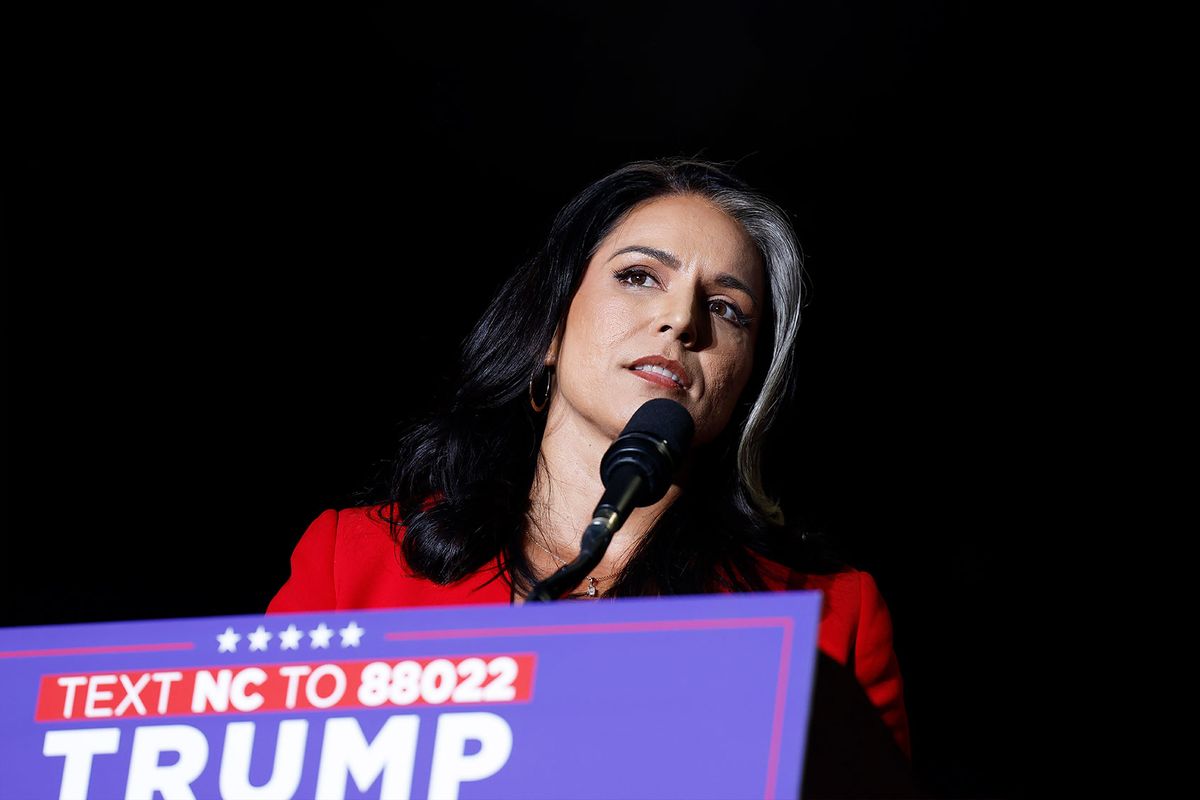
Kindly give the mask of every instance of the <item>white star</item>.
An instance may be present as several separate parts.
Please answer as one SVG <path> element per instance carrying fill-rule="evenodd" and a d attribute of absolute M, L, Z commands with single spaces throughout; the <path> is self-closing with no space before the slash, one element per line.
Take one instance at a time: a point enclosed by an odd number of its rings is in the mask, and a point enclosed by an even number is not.
<path fill-rule="evenodd" d="M 258 650 L 263 651 L 267 650 L 267 644 L 272 637 L 271 633 L 266 631 L 263 625 L 260 624 L 256 630 L 248 634 L 247 638 L 250 644 L 249 649 L 252 651 Z"/>
<path fill-rule="evenodd" d="M 334 631 L 326 626 L 324 622 L 321 622 L 316 629 L 309 631 L 309 635 L 311 640 L 311 648 L 328 648 L 331 636 L 333 635 Z"/>
<path fill-rule="evenodd" d="M 296 628 L 295 624 L 290 624 L 286 630 L 279 632 L 280 646 L 280 650 L 294 649 L 298 649 L 300 640 L 303 636 L 303 632 Z"/>
<path fill-rule="evenodd" d="M 242 637 L 234 632 L 232 627 L 227 627 L 224 633 L 216 637 L 219 643 L 219 647 L 218 652 L 236 652 L 236 647 L 237 643 Z"/>
<path fill-rule="evenodd" d="M 353 621 L 351 621 L 348 626 L 339 630 L 341 637 L 341 647 L 358 647 L 362 636 L 366 632 Z"/>

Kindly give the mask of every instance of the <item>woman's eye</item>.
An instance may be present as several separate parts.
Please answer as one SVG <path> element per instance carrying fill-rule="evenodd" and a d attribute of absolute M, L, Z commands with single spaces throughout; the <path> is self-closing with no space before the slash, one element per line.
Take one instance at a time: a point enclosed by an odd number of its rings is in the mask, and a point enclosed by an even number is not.
<path fill-rule="evenodd" d="M 628 285 L 640 287 L 653 287 L 658 285 L 656 279 L 648 273 L 639 269 L 628 269 L 617 273 L 616 276 L 618 282 Z"/>
<path fill-rule="evenodd" d="M 709 305 L 710 311 L 742 327 L 747 327 L 750 320 L 742 314 L 738 308 L 732 304 L 722 300 L 710 300 Z"/>

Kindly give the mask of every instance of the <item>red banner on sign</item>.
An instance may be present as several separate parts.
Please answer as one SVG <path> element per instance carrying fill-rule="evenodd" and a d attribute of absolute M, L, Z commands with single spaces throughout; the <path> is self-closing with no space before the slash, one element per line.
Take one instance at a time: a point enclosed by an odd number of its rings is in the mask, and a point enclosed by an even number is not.
<path fill-rule="evenodd" d="M 41 722 L 281 711 L 508 703 L 530 700 L 536 657 L 532 654 L 501 654 L 495 655 L 422 658 L 387 661 L 340 661 L 74 674 L 41 676 L 35 720 Z"/>

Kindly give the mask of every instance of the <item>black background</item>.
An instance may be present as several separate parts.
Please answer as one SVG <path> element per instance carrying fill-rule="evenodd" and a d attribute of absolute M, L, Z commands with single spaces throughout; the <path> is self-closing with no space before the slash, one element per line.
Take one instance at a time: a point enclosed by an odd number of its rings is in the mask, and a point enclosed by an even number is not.
<path fill-rule="evenodd" d="M 1011 232 L 1021 226 L 1020 53 L 995 19 L 971 18 L 952 3 L 903 4 L 563 4 L 366 12 L 45 16 L 9 28 L 17 42 L 4 199 L 7 443 L 5 625 L 259 613 L 287 577 L 290 548 L 322 509 L 343 506 L 390 453 L 398 432 L 440 386 L 461 341 L 504 276 L 536 249 L 556 210 L 585 185 L 631 159 L 687 154 L 723 161 L 794 214 L 813 288 L 799 338 L 800 393 L 772 443 L 772 480 L 790 515 L 826 532 L 876 577 L 893 614 L 920 781 L 934 794 L 1013 797 L 1025 793 L 1020 617 L 1012 605 L 1031 580 L 1005 557 L 1017 515 L 1008 499 L 1033 488 L 1014 465 L 1028 400 L 1021 334 L 1031 304 L 1016 296 Z"/>

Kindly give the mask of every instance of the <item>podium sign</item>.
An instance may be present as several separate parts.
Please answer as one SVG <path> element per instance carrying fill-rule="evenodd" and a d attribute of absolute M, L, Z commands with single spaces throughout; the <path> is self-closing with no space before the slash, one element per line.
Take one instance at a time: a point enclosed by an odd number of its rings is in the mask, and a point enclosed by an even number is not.
<path fill-rule="evenodd" d="M 535 798 L 793 798 L 799 795 L 815 663 L 820 593 L 805 591 L 568 602 L 201 618 L 0 629 L 0 794 L 11 797 L 138 798 Z"/>

